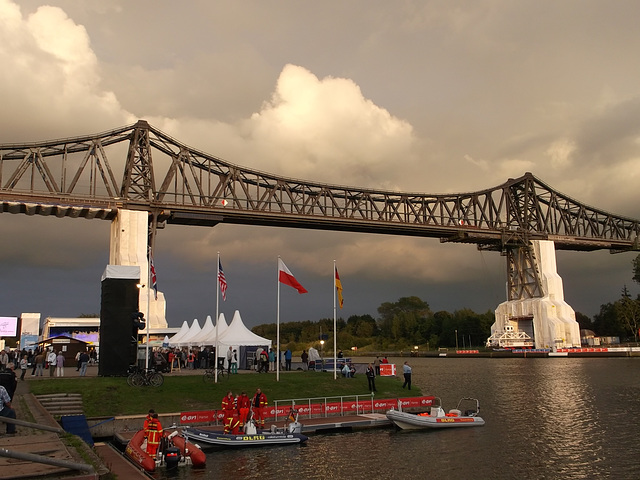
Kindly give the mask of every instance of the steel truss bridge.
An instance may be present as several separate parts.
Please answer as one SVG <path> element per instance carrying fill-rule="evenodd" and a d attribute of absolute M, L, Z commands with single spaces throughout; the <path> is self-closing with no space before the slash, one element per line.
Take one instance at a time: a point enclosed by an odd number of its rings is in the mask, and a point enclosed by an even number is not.
<path fill-rule="evenodd" d="M 331 230 L 439 238 L 441 242 L 472 243 L 479 248 L 498 251 L 507 257 L 509 300 L 542 297 L 540 281 L 532 259 L 530 240 L 553 240 L 557 249 L 590 251 L 604 248 L 616 252 L 638 249 L 640 221 L 611 214 L 583 204 L 553 189 L 530 173 L 490 189 L 466 193 L 435 195 L 386 191 L 333 185 L 287 178 L 242 167 L 190 147 L 140 120 L 136 124 L 93 135 L 24 144 L 0 144 L 0 212 L 113 220 L 120 209 L 149 211 L 151 235 L 166 224 L 212 226 L 222 223 Z"/>

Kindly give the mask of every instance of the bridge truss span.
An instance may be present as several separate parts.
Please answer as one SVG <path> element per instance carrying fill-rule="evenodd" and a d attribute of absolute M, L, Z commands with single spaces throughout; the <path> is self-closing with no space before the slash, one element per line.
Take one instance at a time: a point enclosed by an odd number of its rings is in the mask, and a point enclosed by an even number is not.
<path fill-rule="evenodd" d="M 112 219 L 118 208 L 149 211 L 159 223 L 214 225 L 220 222 L 433 237 L 445 242 L 474 243 L 480 248 L 502 251 L 527 245 L 530 240 L 553 240 L 557 248 L 580 250 L 608 249 L 614 251 L 638 248 L 639 221 L 615 215 L 590 207 L 556 191 L 529 173 L 491 189 L 469 193 L 436 195 L 396 192 L 334 185 L 291 179 L 238 166 L 188 146 L 140 120 L 136 124 L 93 135 L 35 143 L 0 145 L 0 212 L 30 213 Z"/>

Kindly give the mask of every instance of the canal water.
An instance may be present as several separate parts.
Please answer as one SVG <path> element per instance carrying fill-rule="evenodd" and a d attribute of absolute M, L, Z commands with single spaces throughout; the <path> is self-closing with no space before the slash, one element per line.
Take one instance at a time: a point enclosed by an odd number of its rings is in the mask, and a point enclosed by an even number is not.
<path fill-rule="evenodd" d="M 538 358 L 534 359 L 448 358 L 411 358 L 413 381 L 426 394 L 440 397 L 446 410 L 454 408 L 461 397 L 474 397 L 479 399 L 485 426 L 466 429 L 406 432 L 386 428 L 325 435 L 312 435 L 305 445 L 207 452 L 207 468 L 202 470 L 180 469 L 175 473 L 157 472 L 155 479 L 297 479 L 441 479 L 640 479 L 640 358 Z"/>

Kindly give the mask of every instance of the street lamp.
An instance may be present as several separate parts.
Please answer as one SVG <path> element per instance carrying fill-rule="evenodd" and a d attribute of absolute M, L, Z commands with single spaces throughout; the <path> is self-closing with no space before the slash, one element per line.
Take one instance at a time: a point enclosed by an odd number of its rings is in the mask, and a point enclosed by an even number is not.
<path fill-rule="evenodd" d="M 458 350 L 458 340 L 457 329 L 455 329 L 456 343 L 456 350 Z"/>
<path fill-rule="evenodd" d="M 323 355 L 323 346 L 325 342 L 324 340 L 320 340 L 320 347 L 321 345 L 320 353 L 321 359 Z"/>

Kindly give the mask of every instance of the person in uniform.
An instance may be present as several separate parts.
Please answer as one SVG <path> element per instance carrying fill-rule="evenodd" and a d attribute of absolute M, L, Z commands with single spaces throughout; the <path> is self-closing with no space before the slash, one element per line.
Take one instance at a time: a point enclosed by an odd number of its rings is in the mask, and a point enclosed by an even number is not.
<path fill-rule="evenodd" d="M 232 391 L 228 391 L 227 395 L 222 399 L 221 403 L 221 407 L 224 413 L 224 434 L 232 433 L 234 425 L 234 418 L 236 415 L 236 403 L 235 398 L 232 393 Z"/>
<path fill-rule="evenodd" d="M 267 397 L 258 387 L 254 396 L 251 402 L 251 405 L 253 409 L 255 421 L 258 428 L 265 429 L 265 418 L 267 402 Z"/>
<path fill-rule="evenodd" d="M 240 396 L 237 400 L 237 405 L 239 416 L 239 427 L 242 428 L 246 424 L 251 405 L 251 400 L 247 395 L 247 394 L 244 390 Z"/>
<path fill-rule="evenodd" d="M 163 433 L 163 430 L 160 422 L 157 413 L 153 413 L 152 418 L 148 421 L 147 426 L 145 430 L 147 439 L 147 444 L 146 451 L 148 455 L 155 456 L 158 450 Z"/>

